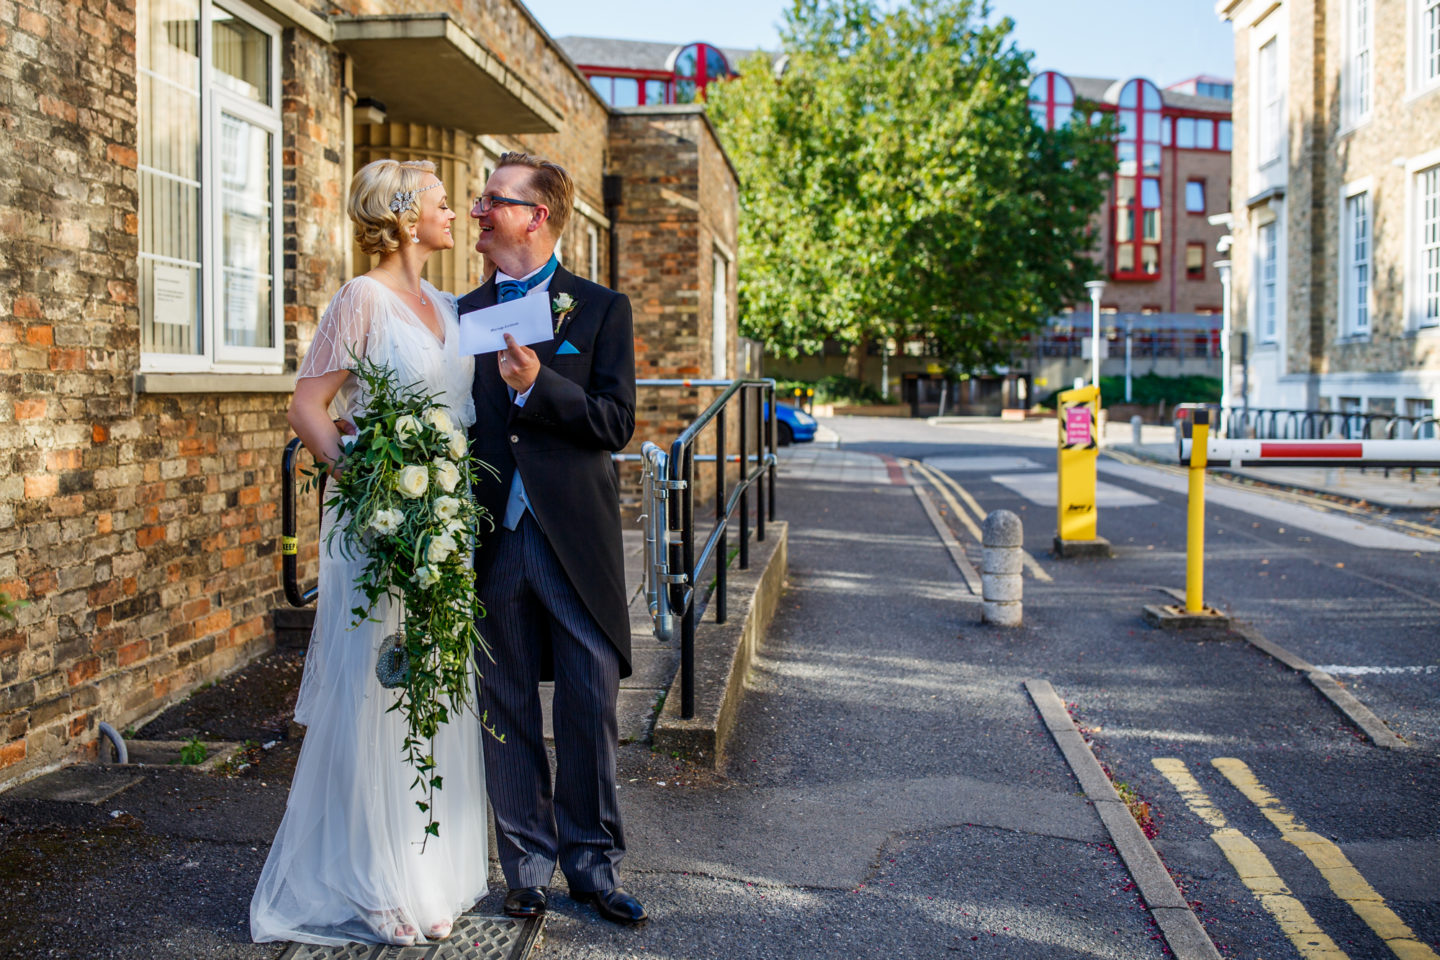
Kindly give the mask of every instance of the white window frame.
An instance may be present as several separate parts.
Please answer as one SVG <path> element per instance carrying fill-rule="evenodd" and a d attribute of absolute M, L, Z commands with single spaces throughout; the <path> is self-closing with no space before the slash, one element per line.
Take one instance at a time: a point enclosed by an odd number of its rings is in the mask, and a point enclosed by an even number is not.
<path fill-rule="evenodd" d="M 1274 187 L 1283 187 L 1287 184 L 1289 139 L 1288 124 L 1288 32 L 1286 26 L 1289 11 L 1286 4 L 1279 3 L 1265 10 L 1257 20 L 1238 26 L 1247 29 L 1249 38 L 1248 95 L 1250 105 L 1248 155 L 1249 195 L 1256 195 Z M 1262 82 L 1261 51 L 1274 42 L 1274 90 Z M 1273 108 L 1277 126 L 1272 144 L 1268 136 L 1262 137 L 1264 108 L 1262 101 L 1268 99 Z M 1267 148 L 1262 156 L 1262 145 Z"/>
<path fill-rule="evenodd" d="M 1257 227 L 1256 275 L 1257 297 L 1257 340 L 1262 343 L 1278 343 L 1279 318 L 1279 224 L 1272 220 Z M 1267 267 L 1271 273 L 1267 278 Z"/>
<path fill-rule="evenodd" d="M 1256 107 L 1257 127 L 1255 140 L 1257 164 L 1262 169 L 1280 161 L 1284 154 L 1284 93 L 1283 72 L 1280 66 L 1280 42 L 1278 36 L 1272 36 L 1264 43 L 1260 44 L 1256 52 Z M 1271 51 L 1267 63 L 1265 51 Z"/>
<path fill-rule="evenodd" d="M 1374 301 L 1375 230 L 1374 225 L 1374 178 L 1365 178 L 1345 185 L 1340 191 L 1338 250 L 1339 274 L 1337 286 L 1337 316 L 1340 322 L 1339 336 L 1348 340 L 1368 339 L 1371 335 Z M 1363 263 L 1356 260 L 1357 240 L 1355 229 L 1355 208 L 1362 196 L 1365 209 L 1365 258 Z M 1366 270 L 1363 300 L 1358 296 L 1357 267 Z"/>
<path fill-rule="evenodd" d="M 1408 330 L 1426 332 L 1440 331 L 1440 316 L 1426 317 L 1427 301 L 1432 294 L 1426 285 L 1432 282 L 1440 286 L 1440 273 L 1432 280 L 1427 274 L 1426 258 L 1432 255 L 1440 258 L 1440 148 L 1409 159 L 1405 164 L 1406 180 L 1406 263 L 1405 298 Z M 1431 242 L 1427 250 L 1425 231 L 1432 224 Z M 1427 203 L 1426 187 L 1433 184 L 1434 191 Z"/>
<path fill-rule="evenodd" d="M 1440 88 L 1440 0 L 1407 0 L 1407 97 L 1417 97 Z"/>
<path fill-rule="evenodd" d="M 1341 124 L 1342 130 L 1352 129 L 1368 121 L 1373 113 L 1374 103 L 1374 11 L 1376 0 L 1343 0 L 1344 18 L 1343 26 L 1344 52 L 1342 69 Z"/>
<path fill-rule="evenodd" d="M 141 350 L 140 372 L 199 372 L 278 373 L 283 369 L 285 347 L 283 315 L 284 286 L 281 148 L 282 144 L 281 25 L 239 0 L 199 0 L 200 81 L 201 241 L 199 353 L 169 354 Z M 216 145 L 223 112 L 260 127 L 270 134 L 270 311 L 272 347 L 237 347 L 223 344 L 221 301 L 224 271 L 221 258 L 223 218 L 221 191 L 221 157 Z M 269 88 L 272 105 L 259 104 L 217 85 L 214 78 L 212 6 L 218 6 L 269 37 Z"/>
<path fill-rule="evenodd" d="M 593 224 L 588 224 L 587 229 L 589 279 L 594 282 L 600 283 L 599 272 L 599 237 L 597 227 Z"/>

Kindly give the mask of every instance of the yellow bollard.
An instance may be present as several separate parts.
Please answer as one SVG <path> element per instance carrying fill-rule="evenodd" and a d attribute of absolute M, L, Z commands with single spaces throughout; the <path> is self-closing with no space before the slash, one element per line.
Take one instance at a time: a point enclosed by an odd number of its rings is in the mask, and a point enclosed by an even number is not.
<path fill-rule="evenodd" d="M 1204 611 L 1204 549 L 1205 527 L 1204 478 L 1207 461 L 1209 411 L 1197 410 L 1194 415 L 1188 481 L 1187 563 L 1186 570 L 1186 613 L 1196 614 Z"/>
<path fill-rule="evenodd" d="M 1109 542 L 1098 536 L 1096 511 L 1099 389 L 1094 385 L 1061 392 L 1058 397 L 1057 507 L 1057 527 L 1054 549 L 1057 556 L 1110 556 Z"/>

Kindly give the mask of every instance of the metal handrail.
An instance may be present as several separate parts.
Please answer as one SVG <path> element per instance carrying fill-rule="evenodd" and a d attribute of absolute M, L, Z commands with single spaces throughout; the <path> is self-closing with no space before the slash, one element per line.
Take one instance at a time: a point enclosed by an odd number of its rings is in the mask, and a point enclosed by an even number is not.
<path fill-rule="evenodd" d="M 296 534 L 295 468 L 295 461 L 303 442 L 298 437 L 292 439 L 285 448 L 282 460 L 282 528 L 281 532 L 282 578 L 285 595 L 291 605 L 297 607 L 307 606 L 318 597 L 318 585 L 303 591 L 299 588 L 297 568 L 298 541 Z M 320 480 L 319 498 L 323 503 L 324 489 L 324 477 Z"/>
<path fill-rule="evenodd" d="M 1225 435 L 1239 439 L 1249 437 L 1252 429 L 1256 439 L 1324 439 L 1335 435 L 1343 439 L 1366 439 L 1376 433 L 1375 424 L 1380 423 L 1384 436 L 1392 438 L 1399 423 L 1409 423 L 1413 429 L 1436 420 L 1434 416 L 1404 415 L 1351 411 L 1272 408 L 1250 408 L 1231 411 Z"/>

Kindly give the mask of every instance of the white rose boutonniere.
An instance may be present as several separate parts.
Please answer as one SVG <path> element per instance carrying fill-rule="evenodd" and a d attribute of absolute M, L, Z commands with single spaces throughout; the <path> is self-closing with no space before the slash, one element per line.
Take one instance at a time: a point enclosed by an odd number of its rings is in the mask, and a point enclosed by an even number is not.
<path fill-rule="evenodd" d="M 455 464 L 448 460 L 438 459 L 434 461 L 436 476 L 436 484 L 447 493 L 453 493 L 461 478 L 459 471 Z"/>
<path fill-rule="evenodd" d="M 402 468 L 396 476 L 395 481 L 396 490 L 407 499 L 416 499 L 425 494 L 428 487 L 428 471 L 424 466 L 410 465 Z"/>
<path fill-rule="evenodd" d="M 567 293 L 562 293 L 552 299 L 552 311 L 555 317 L 554 332 L 558 336 L 560 327 L 568 315 L 576 309 L 577 301 Z"/>

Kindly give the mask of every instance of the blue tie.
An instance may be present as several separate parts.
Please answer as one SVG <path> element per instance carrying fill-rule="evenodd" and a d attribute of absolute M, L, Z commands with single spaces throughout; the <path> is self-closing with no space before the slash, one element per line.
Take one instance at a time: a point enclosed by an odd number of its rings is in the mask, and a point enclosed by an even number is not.
<path fill-rule="evenodd" d="M 525 280 L 506 280 L 497 282 L 497 302 L 506 302 L 522 298 L 527 295 L 530 291 L 550 278 L 558 266 L 558 261 L 553 254 L 548 262 L 538 271 Z"/>
<path fill-rule="evenodd" d="M 497 302 L 508 302 L 524 297 L 534 288 L 550 278 L 558 267 L 558 260 L 552 255 L 546 265 L 526 280 L 505 280 L 497 283 Z M 530 506 L 521 476 L 517 466 L 509 493 L 502 524 L 508 530 L 514 530 Z M 515 393 L 511 390 L 512 399 Z"/>

